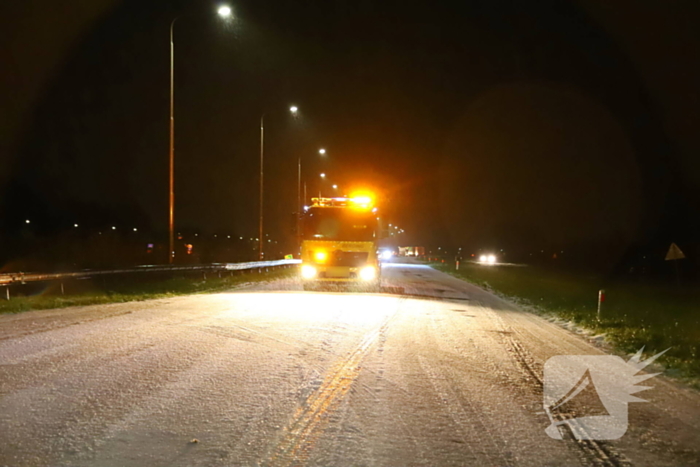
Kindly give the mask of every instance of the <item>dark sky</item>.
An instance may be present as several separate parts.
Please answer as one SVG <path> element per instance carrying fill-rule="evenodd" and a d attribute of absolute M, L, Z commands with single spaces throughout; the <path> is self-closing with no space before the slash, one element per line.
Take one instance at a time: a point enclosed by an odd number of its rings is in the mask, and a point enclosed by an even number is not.
<path fill-rule="evenodd" d="M 345 0 L 313 1 L 242 0 L 232 3 L 235 19 L 224 23 L 215 16 L 216 3 L 200 1 L 64 1 L 59 5 L 35 0 L 2 7 L 3 63 L 11 64 L 2 75 L 2 221 L 6 231 L 28 216 L 46 225 L 118 223 L 163 232 L 167 225 L 169 23 L 176 15 L 176 158 L 177 226 L 251 236 L 256 234 L 259 119 L 266 112 L 266 231 L 287 234 L 296 198 L 296 159 L 303 155 L 310 192 L 318 190 L 318 173 L 323 171 L 342 187 L 370 187 L 379 191 L 392 220 L 408 232 L 407 242 L 432 245 L 513 246 L 554 249 L 606 243 L 615 259 L 629 246 L 661 244 L 671 240 L 697 247 L 700 230 L 699 98 L 696 87 L 700 80 L 697 2 L 559 0 L 434 2 Z M 292 119 L 286 108 L 298 104 L 301 116 Z M 329 151 L 324 161 L 316 153 L 321 146 Z"/>

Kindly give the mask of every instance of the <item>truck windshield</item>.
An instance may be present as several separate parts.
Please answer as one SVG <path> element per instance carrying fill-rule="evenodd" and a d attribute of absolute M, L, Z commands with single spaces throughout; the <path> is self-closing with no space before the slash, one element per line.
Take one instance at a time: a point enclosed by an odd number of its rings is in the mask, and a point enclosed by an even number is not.
<path fill-rule="evenodd" d="M 305 215 L 303 232 L 305 240 L 334 240 L 357 241 L 372 241 L 376 238 L 377 220 L 373 213 L 344 208 L 310 208 Z"/>

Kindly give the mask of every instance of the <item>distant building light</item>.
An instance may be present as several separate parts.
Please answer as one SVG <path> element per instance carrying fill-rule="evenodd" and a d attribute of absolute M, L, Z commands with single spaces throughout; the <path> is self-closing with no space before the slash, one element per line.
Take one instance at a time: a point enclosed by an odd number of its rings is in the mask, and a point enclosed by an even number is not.
<path fill-rule="evenodd" d="M 27 224 L 30 224 L 31 223 L 29 219 L 25 220 L 26 225 Z"/>
<path fill-rule="evenodd" d="M 112 226 L 111 230 L 112 228 L 112 230 L 116 230 L 116 226 Z"/>
<path fill-rule="evenodd" d="M 80 226 L 77 224 L 78 223 L 74 224 L 74 228 L 78 228 Z"/>

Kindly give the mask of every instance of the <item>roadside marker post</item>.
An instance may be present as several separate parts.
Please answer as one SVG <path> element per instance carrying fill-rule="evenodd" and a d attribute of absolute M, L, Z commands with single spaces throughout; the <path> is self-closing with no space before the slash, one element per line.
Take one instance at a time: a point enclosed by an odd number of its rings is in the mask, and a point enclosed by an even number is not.
<path fill-rule="evenodd" d="M 601 322 L 602 303 L 605 302 L 606 297 L 604 289 L 600 289 L 598 295 L 597 321 Z"/>
<path fill-rule="evenodd" d="M 674 265 L 675 273 L 676 277 L 677 285 L 680 285 L 680 273 L 678 267 L 678 261 L 685 258 L 685 255 L 675 243 L 671 243 L 671 244 L 665 258 L 666 261 L 673 261 Z"/>

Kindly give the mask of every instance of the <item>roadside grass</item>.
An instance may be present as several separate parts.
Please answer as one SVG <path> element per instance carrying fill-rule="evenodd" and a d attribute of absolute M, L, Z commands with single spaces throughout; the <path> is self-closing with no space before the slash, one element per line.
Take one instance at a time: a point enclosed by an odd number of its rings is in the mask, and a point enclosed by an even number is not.
<path fill-rule="evenodd" d="M 574 323 L 596 334 L 604 334 L 607 341 L 620 350 L 629 353 L 635 352 L 645 345 L 645 356 L 670 348 L 658 361 L 667 368 L 666 374 L 687 379 L 694 386 L 700 388 L 700 288 L 688 285 L 681 287 L 668 284 L 657 284 L 605 279 L 601 277 L 581 275 L 534 267 L 486 266 L 474 263 L 461 264 L 459 272 L 454 270 L 454 266 L 441 263 L 431 263 L 434 268 L 493 291 L 518 303 L 535 308 L 540 313 Z M 606 300 L 603 304 L 600 322 L 597 317 L 597 298 L 599 289 L 606 289 Z"/>
<path fill-rule="evenodd" d="M 8 301 L 4 300 L 0 301 L 0 313 L 17 313 L 33 310 L 59 308 L 146 300 L 201 293 L 209 293 L 225 291 L 250 283 L 263 282 L 292 277 L 296 273 L 296 268 L 275 269 L 269 272 L 237 274 L 220 278 L 214 276 L 205 280 L 201 277 L 179 277 L 167 279 L 145 281 L 143 276 L 138 280 L 133 279 L 129 280 L 113 281 L 99 288 L 90 287 L 80 284 L 80 290 L 62 295 L 55 285 L 49 286 L 40 294 L 13 297 Z"/>

